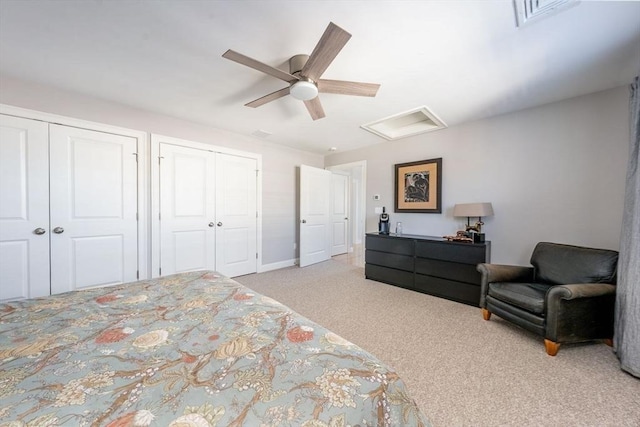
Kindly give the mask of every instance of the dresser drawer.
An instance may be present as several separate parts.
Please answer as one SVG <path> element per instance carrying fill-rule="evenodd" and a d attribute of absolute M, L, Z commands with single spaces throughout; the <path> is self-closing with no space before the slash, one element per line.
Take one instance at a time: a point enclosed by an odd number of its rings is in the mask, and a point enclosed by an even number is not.
<path fill-rule="evenodd" d="M 478 307 L 480 298 L 480 286 L 428 276 L 417 274 L 415 276 L 415 290 L 456 301 L 461 302 Z"/>
<path fill-rule="evenodd" d="M 387 283 L 407 288 L 411 288 L 413 284 L 413 279 L 414 273 L 390 268 L 371 264 L 365 264 L 365 278 L 373 280 Z"/>
<path fill-rule="evenodd" d="M 375 251 L 367 249 L 365 252 L 365 264 L 372 264 L 413 272 L 414 266 L 414 260 L 412 256 L 395 254 Z"/>
<path fill-rule="evenodd" d="M 415 247 L 414 240 L 384 236 L 366 235 L 366 249 L 397 254 L 413 256 Z"/>
<path fill-rule="evenodd" d="M 476 264 L 467 264 L 450 262 L 424 258 L 416 258 L 415 263 L 415 272 L 421 274 L 473 284 L 479 286 L 481 282 L 481 275 L 476 269 Z"/>
<path fill-rule="evenodd" d="M 416 257 L 435 259 L 470 264 L 474 265 L 486 262 L 486 246 L 478 244 L 458 244 L 450 242 L 440 242 L 416 241 Z"/>

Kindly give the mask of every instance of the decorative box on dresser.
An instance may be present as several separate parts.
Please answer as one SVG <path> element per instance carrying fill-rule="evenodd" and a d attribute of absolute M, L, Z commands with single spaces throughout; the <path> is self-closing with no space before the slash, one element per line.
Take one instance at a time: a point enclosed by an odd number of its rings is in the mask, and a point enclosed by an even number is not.
<path fill-rule="evenodd" d="M 476 271 L 476 264 L 490 262 L 490 242 L 480 243 L 452 242 L 442 238 L 428 236 L 367 233 L 365 244 L 365 274 L 366 278 L 476 306 L 479 306 L 480 286 L 480 273 Z"/>

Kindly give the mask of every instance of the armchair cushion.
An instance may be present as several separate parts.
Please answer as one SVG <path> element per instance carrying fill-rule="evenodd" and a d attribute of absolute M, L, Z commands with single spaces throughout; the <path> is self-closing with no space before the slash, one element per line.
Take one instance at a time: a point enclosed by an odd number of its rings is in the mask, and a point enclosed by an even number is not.
<path fill-rule="evenodd" d="M 519 283 L 499 282 L 489 284 L 489 288 L 488 295 L 496 299 L 515 306 L 540 316 L 544 316 L 545 310 L 545 297 L 549 288 L 554 285 L 535 283 Z"/>
<path fill-rule="evenodd" d="M 618 256 L 618 252 L 612 250 L 598 249 L 545 242 L 541 242 L 536 245 L 531 257 L 531 263 L 535 269 L 535 282 L 554 284 L 583 283 L 615 283 L 615 279 Z"/>

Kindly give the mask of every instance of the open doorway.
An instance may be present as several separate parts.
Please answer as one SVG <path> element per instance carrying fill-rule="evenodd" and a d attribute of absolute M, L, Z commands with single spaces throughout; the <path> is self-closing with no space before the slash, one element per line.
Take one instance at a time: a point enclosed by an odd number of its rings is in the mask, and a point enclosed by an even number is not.
<path fill-rule="evenodd" d="M 340 171 L 348 174 L 350 179 L 349 216 L 349 245 L 348 254 L 358 254 L 363 252 L 362 247 L 363 246 L 366 227 L 366 160 L 326 167 L 326 169 L 332 171 Z"/>

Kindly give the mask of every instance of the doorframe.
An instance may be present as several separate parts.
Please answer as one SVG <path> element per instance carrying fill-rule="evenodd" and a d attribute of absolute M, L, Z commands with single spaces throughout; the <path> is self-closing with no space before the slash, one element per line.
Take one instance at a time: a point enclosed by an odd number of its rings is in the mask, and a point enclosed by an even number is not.
<path fill-rule="evenodd" d="M 138 222 L 138 265 L 139 279 L 148 279 L 150 275 L 150 269 L 148 253 L 149 249 L 149 223 L 148 219 L 149 205 L 148 179 L 149 171 L 148 159 L 149 147 L 149 136 L 147 132 L 90 121 L 18 107 L 0 103 L 0 114 L 34 120 L 71 127 L 135 138 L 137 142 L 137 200 Z"/>
<path fill-rule="evenodd" d="M 262 155 L 260 154 L 242 151 L 206 143 L 177 138 L 151 133 L 150 138 L 150 190 L 150 248 L 151 252 L 150 259 L 150 277 L 154 278 L 159 277 L 160 259 L 160 242 L 158 237 L 160 233 L 160 191 L 159 187 L 160 175 L 159 161 L 160 143 L 167 143 L 184 147 L 255 159 L 257 167 L 256 180 L 256 209 L 258 213 L 256 228 L 256 248 L 257 252 L 256 269 L 258 273 L 262 272 L 262 177 L 263 173 L 262 164 Z"/>
<path fill-rule="evenodd" d="M 350 211 L 355 214 L 350 214 L 349 226 L 353 231 L 350 236 L 351 247 L 349 248 L 349 252 L 353 252 L 353 244 L 363 244 L 366 231 L 366 192 L 367 170 L 367 160 L 362 160 L 348 163 L 329 166 L 325 169 L 332 171 L 342 171 L 349 172 L 352 181 L 353 183 L 353 175 L 356 168 L 361 168 L 362 174 L 360 181 L 359 192 L 360 192 L 359 197 L 353 197 L 352 192 L 350 199 Z M 361 233 L 357 236 L 355 231 L 359 230 L 351 219 L 352 218 L 356 217 L 355 212 L 359 210 L 360 214 L 356 219 L 360 226 Z M 354 236 L 360 238 L 360 241 L 354 240 Z"/>

